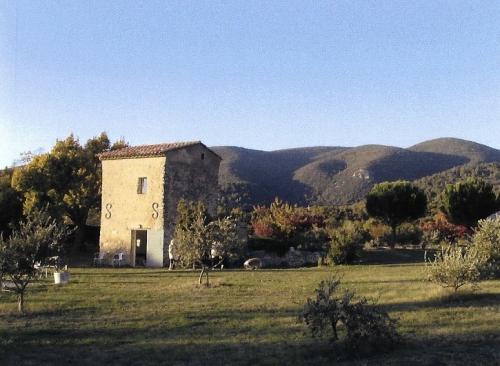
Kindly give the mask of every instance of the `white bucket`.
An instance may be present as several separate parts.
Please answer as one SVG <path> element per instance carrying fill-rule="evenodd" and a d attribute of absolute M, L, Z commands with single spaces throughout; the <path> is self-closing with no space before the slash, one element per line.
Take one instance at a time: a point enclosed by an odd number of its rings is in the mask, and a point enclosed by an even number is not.
<path fill-rule="evenodd" d="M 66 284 L 69 282 L 70 276 L 69 272 L 63 271 L 65 272 L 54 272 L 54 283 L 57 284 Z"/>

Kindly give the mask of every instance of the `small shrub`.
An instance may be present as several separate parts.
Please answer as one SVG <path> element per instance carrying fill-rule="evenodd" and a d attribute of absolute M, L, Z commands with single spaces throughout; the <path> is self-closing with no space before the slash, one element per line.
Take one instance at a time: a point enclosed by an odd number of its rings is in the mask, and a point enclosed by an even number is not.
<path fill-rule="evenodd" d="M 334 341 L 339 339 L 337 327 L 340 321 L 344 304 L 350 300 L 345 296 L 351 296 L 346 292 L 342 294 L 340 291 L 340 281 L 337 277 L 327 281 L 321 281 L 318 287 L 315 291 L 316 295 L 316 299 L 312 299 L 308 298 L 301 314 L 301 318 L 309 328 L 313 337 L 320 336 L 325 336 L 330 330 Z"/>
<path fill-rule="evenodd" d="M 391 234 L 391 228 L 387 225 L 380 221 L 372 218 L 368 219 L 363 225 L 363 227 L 369 234 L 372 239 L 376 241 L 381 241 L 382 238 L 389 237 Z"/>
<path fill-rule="evenodd" d="M 496 277 L 500 275 L 500 218 L 497 218 L 493 220 L 483 220 L 479 221 L 478 227 L 472 238 L 472 246 L 484 260 L 480 270 L 485 277 Z"/>
<path fill-rule="evenodd" d="M 362 352 L 370 352 L 390 348 L 400 341 L 400 337 L 396 328 L 396 321 L 390 318 L 387 313 L 380 308 L 372 304 L 368 304 L 368 300 L 364 297 L 356 301 L 354 291 L 342 290 L 340 281 L 337 277 L 327 281 L 322 281 L 316 291 L 316 299 L 307 299 L 300 317 L 309 329 L 313 337 L 331 335 L 333 343 L 343 338 L 347 350 Z"/>
<path fill-rule="evenodd" d="M 428 280 L 444 288 L 451 288 L 456 293 L 462 286 L 470 285 L 474 289 L 476 288 L 481 276 L 480 269 L 484 262 L 483 258 L 474 247 L 468 248 L 458 245 L 441 246 L 441 250 L 437 252 L 434 260 L 426 260 L 426 271 Z"/>
<path fill-rule="evenodd" d="M 373 239 L 369 241 L 368 241 L 365 243 L 363 248 L 368 250 L 371 249 L 376 249 L 383 246 L 383 243 L 379 240 L 381 239 Z"/>
<path fill-rule="evenodd" d="M 420 227 L 410 223 L 404 223 L 398 227 L 397 234 L 397 242 L 403 245 L 417 245 L 421 243 L 423 233 Z"/>
<path fill-rule="evenodd" d="M 379 307 L 368 304 L 367 299 L 363 298 L 362 299 L 345 307 L 346 347 L 352 351 L 371 352 L 377 350 L 385 350 L 390 348 L 400 341 L 400 337 L 396 328 L 397 322 L 393 319 L 383 310 Z"/>
<path fill-rule="evenodd" d="M 346 221 L 340 228 L 331 230 L 330 235 L 331 238 L 330 245 L 327 255 L 328 260 L 333 264 L 349 264 L 359 258 L 363 245 L 368 238 L 368 234 L 363 228 L 361 224 L 353 221 Z"/>

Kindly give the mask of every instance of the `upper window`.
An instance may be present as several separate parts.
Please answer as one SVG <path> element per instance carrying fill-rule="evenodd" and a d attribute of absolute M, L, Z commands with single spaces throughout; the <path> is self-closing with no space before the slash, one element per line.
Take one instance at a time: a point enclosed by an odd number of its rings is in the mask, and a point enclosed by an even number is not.
<path fill-rule="evenodd" d="M 201 160 L 204 160 L 205 158 L 205 154 L 203 153 L 201 153 Z"/>
<path fill-rule="evenodd" d="M 145 177 L 140 177 L 139 179 L 138 177 L 137 193 L 140 194 L 145 194 L 147 191 L 147 178 Z"/>

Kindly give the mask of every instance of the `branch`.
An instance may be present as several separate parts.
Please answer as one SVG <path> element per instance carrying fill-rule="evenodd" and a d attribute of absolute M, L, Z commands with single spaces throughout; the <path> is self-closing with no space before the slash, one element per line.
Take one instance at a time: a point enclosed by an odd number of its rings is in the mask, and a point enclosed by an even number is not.
<path fill-rule="evenodd" d="M 221 256 L 221 260 L 216 264 L 211 267 L 212 270 L 219 266 L 220 265 L 221 265 L 224 260 L 223 256 L 222 258 Z"/>

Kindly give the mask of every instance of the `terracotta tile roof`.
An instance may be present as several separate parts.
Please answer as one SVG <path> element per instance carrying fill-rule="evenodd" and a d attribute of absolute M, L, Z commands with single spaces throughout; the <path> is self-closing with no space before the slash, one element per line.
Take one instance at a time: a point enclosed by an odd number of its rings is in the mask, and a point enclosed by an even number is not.
<path fill-rule="evenodd" d="M 164 156 L 167 152 L 199 144 L 202 142 L 198 141 L 192 141 L 190 142 L 183 142 L 167 143 L 151 145 L 144 145 L 128 147 L 116 150 L 106 152 L 98 154 L 99 160 L 117 159 L 126 158 L 143 157 Z"/>

